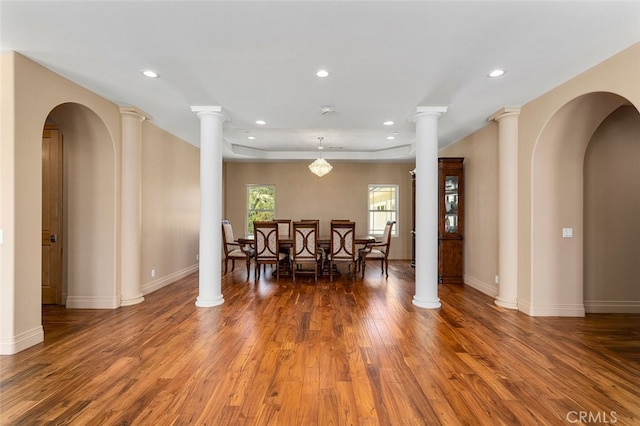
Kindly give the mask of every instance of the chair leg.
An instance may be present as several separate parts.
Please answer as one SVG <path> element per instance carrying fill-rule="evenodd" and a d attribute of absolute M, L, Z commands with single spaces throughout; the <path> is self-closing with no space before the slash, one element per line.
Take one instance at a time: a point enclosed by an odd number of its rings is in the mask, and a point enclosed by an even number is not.
<path fill-rule="evenodd" d="M 232 272 L 234 271 L 235 267 L 235 259 L 232 259 Z"/>
<path fill-rule="evenodd" d="M 297 266 L 294 262 L 294 266 L 292 268 L 292 279 L 293 283 L 295 283 Z"/>
<path fill-rule="evenodd" d="M 362 267 L 362 276 L 364 280 L 366 264 L 366 259 L 364 256 L 361 261 Z"/>
<path fill-rule="evenodd" d="M 333 282 L 333 263 L 331 260 L 329 263 L 329 272 L 330 282 Z"/>
<path fill-rule="evenodd" d="M 386 258 L 384 259 L 385 269 L 385 274 L 388 279 L 388 259 Z"/>
<path fill-rule="evenodd" d="M 247 257 L 246 264 L 247 276 L 247 280 L 249 279 L 250 275 L 250 262 L 251 262 L 249 257 Z"/>

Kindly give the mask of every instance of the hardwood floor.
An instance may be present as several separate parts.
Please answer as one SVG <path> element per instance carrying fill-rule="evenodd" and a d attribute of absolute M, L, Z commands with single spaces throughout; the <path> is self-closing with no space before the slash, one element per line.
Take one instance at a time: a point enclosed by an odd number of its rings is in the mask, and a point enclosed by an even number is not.
<path fill-rule="evenodd" d="M 590 315 L 585 318 L 535 318 L 493 305 L 493 299 L 467 286 L 439 285 L 443 308 L 429 311 L 412 306 L 414 290 L 413 273 L 407 262 L 390 262 L 388 280 L 374 267 L 368 268 L 366 279 L 354 281 L 345 273 L 332 284 L 324 277 L 314 286 L 312 277 L 282 278 L 278 284 L 269 272 L 256 283 L 241 266 L 223 278 L 224 305 L 213 308 L 197 308 L 198 280 L 197 273 L 146 296 L 143 304 L 111 310 L 75 310 L 52 306 L 43 307 L 45 342 L 15 355 L 0 357 L 0 425 L 66 424 L 87 425 L 236 425 L 312 425 L 561 424 L 614 423 L 622 425 L 640 424 L 640 315 Z"/>

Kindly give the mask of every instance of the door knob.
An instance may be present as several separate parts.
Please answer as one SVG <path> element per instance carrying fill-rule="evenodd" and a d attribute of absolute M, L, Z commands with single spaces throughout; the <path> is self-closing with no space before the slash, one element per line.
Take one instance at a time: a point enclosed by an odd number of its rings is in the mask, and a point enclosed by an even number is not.
<path fill-rule="evenodd" d="M 51 234 L 49 239 L 51 243 L 52 242 L 57 242 L 57 236 L 55 234 Z"/>

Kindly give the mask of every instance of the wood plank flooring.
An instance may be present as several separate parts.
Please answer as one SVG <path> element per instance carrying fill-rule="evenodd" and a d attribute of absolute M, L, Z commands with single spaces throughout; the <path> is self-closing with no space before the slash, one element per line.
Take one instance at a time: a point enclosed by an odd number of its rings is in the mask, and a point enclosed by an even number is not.
<path fill-rule="evenodd" d="M 535 318 L 494 305 L 493 299 L 467 286 L 439 285 L 442 309 L 428 310 L 413 307 L 414 277 L 408 262 L 391 261 L 388 280 L 375 267 L 368 268 L 366 278 L 353 281 L 346 272 L 333 284 L 323 277 L 316 286 L 311 278 L 302 275 L 294 285 L 288 277 L 276 282 L 269 272 L 256 282 L 240 267 L 223 277 L 224 304 L 214 308 L 197 308 L 198 278 L 197 273 L 146 296 L 142 304 L 113 310 L 76 310 L 53 306 L 43 307 L 45 342 L 15 355 L 0 357 L 0 425 L 74 424 L 79 425 L 410 425 L 584 424 L 613 423 L 620 425 L 640 424 L 640 315 L 605 314 L 576 318 Z"/>

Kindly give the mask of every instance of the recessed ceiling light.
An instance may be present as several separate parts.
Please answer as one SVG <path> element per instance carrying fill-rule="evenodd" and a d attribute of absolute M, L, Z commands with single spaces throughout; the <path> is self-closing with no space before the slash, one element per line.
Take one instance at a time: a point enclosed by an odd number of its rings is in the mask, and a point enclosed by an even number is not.
<path fill-rule="evenodd" d="M 504 70 L 500 69 L 495 69 L 488 74 L 489 77 L 494 78 L 502 76 L 505 72 Z"/>
<path fill-rule="evenodd" d="M 388 136 L 387 139 L 389 140 L 393 140 L 396 138 L 393 136 Z"/>
<path fill-rule="evenodd" d="M 259 125 L 263 125 L 267 123 L 263 120 L 257 120 L 255 123 Z"/>
<path fill-rule="evenodd" d="M 142 73 L 145 76 L 149 78 L 159 78 L 159 74 L 156 72 L 152 70 L 143 70 Z"/>
<path fill-rule="evenodd" d="M 250 140 L 254 140 L 255 138 L 255 136 L 248 136 L 249 141 Z"/>
<path fill-rule="evenodd" d="M 317 76 L 323 78 L 327 77 L 329 74 L 330 73 L 326 70 L 322 69 L 320 71 L 319 69 L 316 73 Z"/>
<path fill-rule="evenodd" d="M 389 120 L 390 121 L 386 121 L 382 124 L 386 126 L 390 126 L 394 124 L 394 122 Z"/>

